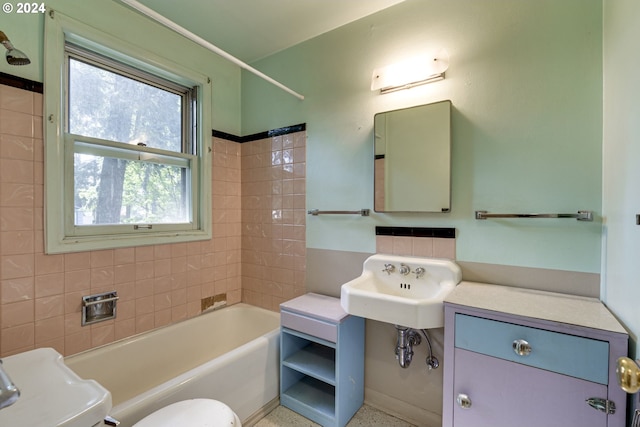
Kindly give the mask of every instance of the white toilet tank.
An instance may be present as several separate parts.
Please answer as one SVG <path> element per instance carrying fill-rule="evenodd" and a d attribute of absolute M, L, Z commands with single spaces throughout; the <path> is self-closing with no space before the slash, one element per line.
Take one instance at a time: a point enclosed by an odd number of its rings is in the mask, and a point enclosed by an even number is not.
<path fill-rule="evenodd" d="M 210 399 L 192 399 L 175 403 L 167 406 L 151 414 L 134 424 L 134 427 L 167 427 L 184 426 L 213 427 L 241 427 L 241 423 L 237 416 L 228 406 L 221 402 Z"/>

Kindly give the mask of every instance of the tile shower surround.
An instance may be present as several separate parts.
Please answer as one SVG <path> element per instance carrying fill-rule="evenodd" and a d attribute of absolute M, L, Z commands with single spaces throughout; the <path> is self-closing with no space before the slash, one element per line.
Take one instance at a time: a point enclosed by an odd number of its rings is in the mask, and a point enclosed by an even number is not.
<path fill-rule="evenodd" d="M 44 254 L 43 216 L 44 196 L 44 170 L 42 120 L 42 94 L 0 84 L 0 358 L 38 347 L 49 346 L 66 355 L 78 352 L 196 315 L 200 312 L 202 298 L 226 292 L 228 304 L 244 301 L 276 311 L 279 302 L 304 293 L 304 208 L 305 132 L 276 136 L 241 144 L 217 137 L 213 137 L 212 205 L 213 239 L 208 241 L 50 255 Z M 116 319 L 84 327 L 80 327 L 80 305 L 82 296 L 116 289 L 120 297 Z"/>
<path fill-rule="evenodd" d="M 299 132 L 275 137 L 262 139 L 242 144 L 242 278 L 243 300 L 248 303 L 278 311 L 280 303 L 303 294 L 305 290 L 306 244 L 305 178 L 306 172 L 306 132 Z"/>

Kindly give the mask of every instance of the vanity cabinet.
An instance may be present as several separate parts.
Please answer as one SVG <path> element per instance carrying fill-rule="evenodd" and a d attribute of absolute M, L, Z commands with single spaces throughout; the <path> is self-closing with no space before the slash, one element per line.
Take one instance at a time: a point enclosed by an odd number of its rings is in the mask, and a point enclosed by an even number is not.
<path fill-rule="evenodd" d="M 624 427 L 626 417 L 626 395 L 617 384 L 615 374 L 616 359 L 628 353 L 628 334 L 601 302 L 595 299 L 476 283 L 463 282 L 445 299 L 445 349 L 443 407 L 443 427 L 571 426 L 590 427 Z"/>
<path fill-rule="evenodd" d="M 310 293 L 281 304 L 280 402 L 284 406 L 324 426 L 343 427 L 363 404 L 364 392 L 364 319 L 344 312 L 338 298 Z"/>

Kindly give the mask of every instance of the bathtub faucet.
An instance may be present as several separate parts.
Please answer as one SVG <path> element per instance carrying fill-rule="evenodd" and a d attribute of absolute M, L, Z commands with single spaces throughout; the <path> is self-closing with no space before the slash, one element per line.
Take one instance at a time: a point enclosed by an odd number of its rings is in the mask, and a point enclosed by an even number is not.
<path fill-rule="evenodd" d="M 15 403 L 18 399 L 20 395 L 20 391 L 13 383 L 9 377 L 6 372 L 2 367 L 2 362 L 0 359 L 0 409 L 7 407 Z"/>

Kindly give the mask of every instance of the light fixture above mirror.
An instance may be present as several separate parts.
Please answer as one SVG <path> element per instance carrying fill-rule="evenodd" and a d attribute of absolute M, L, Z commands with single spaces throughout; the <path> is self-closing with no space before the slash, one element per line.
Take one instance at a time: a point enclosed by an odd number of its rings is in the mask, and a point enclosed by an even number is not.
<path fill-rule="evenodd" d="M 409 89 L 421 85 L 441 80 L 445 78 L 445 72 L 449 66 L 449 55 L 444 48 L 435 52 L 416 57 L 397 63 L 375 69 L 372 74 L 371 91 L 379 90 L 382 94 L 404 89 Z"/>

